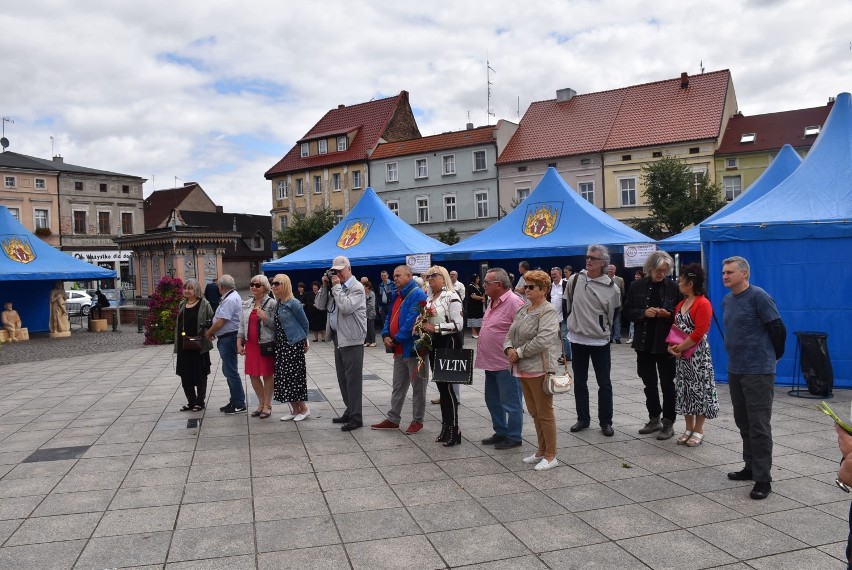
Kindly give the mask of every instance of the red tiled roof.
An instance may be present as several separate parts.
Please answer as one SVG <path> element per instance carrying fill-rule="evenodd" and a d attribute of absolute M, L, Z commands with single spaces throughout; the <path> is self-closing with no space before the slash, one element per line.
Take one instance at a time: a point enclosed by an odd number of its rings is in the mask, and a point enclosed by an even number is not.
<path fill-rule="evenodd" d="M 338 152 L 335 145 L 329 145 L 329 153 L 301 158 L 300 147 L 298 143 L 277 163 L 264 174 L 267 179 L 284 173 L 322 167 L 333 164 L 342 164 L 367 160 L 368 156 L 367 152 L 375 147 L 399 105 L 407 101 L 408 93 L 402 90 L 397 96 L 348 106 L 340 106 L 327 112 L 299 141 L 311 140 L 334 134 L 344 134 L 354 129 L 359 129 L 346 151 Z"/>
<path fill-rule="evenodd" d="M 682 77 L 607 91 L 577 95 L 567 102 L 558 102 L 554 99 L 532 104 L 523 117 L 517 131 L 498 160 L 501 164 L 558 157 L 713 138 L 719 135 L 730 79 L 728 69 L 689 77 L 688 88 L 681 88 Z"/>
<path fill-rule="evenodd" d="M 377 159 L 454 149 L 494 142 L 494 126 L 486 126 L 473 129 L 446 133 L 407 140 L 380 144 L 372 154 L 371 159 Z"/>
<path fill-rule="evenodd" d="M 804 136 L 804 127 L 819 125 L 824 125 L 834 103 L 830 102 L 827 106 L 749 116 L 736 115 L 729 121 L 717 154 L 729 154 L 778 150 L 786 143 L 794 147 L 810 147 L 816 139 L 816 136 Z M 753 143 L 740 143 L 741 135 L 753 132 L 756 136 Z"/>
<path fill-rule="evenodd" d="M 179 208 L 184 199 L 197 187 L 197 184 L 191 184 L 181 187 L 154 191 L 149 197 L 144 200 L 144 215 L 145 229 L 150 230 L 158 227 L 171 213 L 173 209 Z"/>

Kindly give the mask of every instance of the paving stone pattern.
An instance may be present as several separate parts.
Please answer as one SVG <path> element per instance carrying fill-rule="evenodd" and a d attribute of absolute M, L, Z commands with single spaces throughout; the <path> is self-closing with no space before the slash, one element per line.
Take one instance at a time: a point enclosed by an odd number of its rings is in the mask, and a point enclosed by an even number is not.
<path fill-rule="evenodd" d="M 707 423 L 705 444 L 692 449 L 636 433 L 647 419 L 641 382 L 635 376 L 635 353 L 625 345 L 613 345 L 616 437 L 606 438 L 595 428 L 572 435 L 568 430 L 575 420 L 573 396 L 556 397 L 560 467 L 540 474 L 520 460 L 534 450 L 534 427 L 526 415 L 523 447 L 503 452 L 478 444 L 492 433 L 479 371 L 472 387 L 463 387 L 460 413 L 464 444 L 448 449 L 433 441 L 440 428 L 438 406 L 428 404 L 424 430 L 414 436 L 366 428 L 345 434 L 329 421 L 342 410 L 330 343 L 313 343 L 308 356 L 309 387 L 326 400 L 311 403 L 312 416 L 300 424 L 279 421 L 283 404 L 269 420 L 220 414 L 228 393 L 215 350 L 208 411 L 181 414 L 183 398 L 170 347 L 145 347 L 136 329 L 125 326 L 120 333 L 75 332 L 70 339 L 38 339 L 0 349 L 0 568 L 229 568 L 429 569 L 438 568 L 537 569 L 548 568 L 843 568 L 849 497 L 834 485 L 838 454 L 832 424 L 809 400 L 794 398 L 777 388 L 774 411 L 774 492 L 764 502 L 749 499 L 750 483 L 729 482 L 724 473 L 741 468 L 741 442 L 733 421 L 727 385 L 719 386 L 721 416 Z M 380 422 L 389 406 L 392 360 L 380 349 L 365 349 L 364 422 Z M 839 390 L 833 404 L 848 410 L 850 394 Z M 403 410 L 403 429 L 412 418 L 408 401 Z M 430 383 L 429 398 L 438 393 Z"/>

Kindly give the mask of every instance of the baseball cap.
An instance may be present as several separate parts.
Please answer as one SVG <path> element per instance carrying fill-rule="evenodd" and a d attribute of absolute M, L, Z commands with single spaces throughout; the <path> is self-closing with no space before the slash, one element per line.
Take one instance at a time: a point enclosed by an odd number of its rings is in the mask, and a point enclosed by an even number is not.
<path fill-rule="evenodd" d="M 350 263 L 347 257 L 343 256 L 338 256 L 333 259 L 332 269 L 341 270 L 345 268 L 350 266 Z"/>

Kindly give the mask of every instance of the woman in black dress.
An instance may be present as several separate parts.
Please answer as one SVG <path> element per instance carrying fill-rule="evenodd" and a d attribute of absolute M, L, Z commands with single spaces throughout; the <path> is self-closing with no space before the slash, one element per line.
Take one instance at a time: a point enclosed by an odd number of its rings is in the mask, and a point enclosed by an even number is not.
<path fill-rule="evenodd" d="M 203 334 L 205 324 L 212 320 L 214 313 L 209 303 L 202 295 L 201 287 L 197 280 L 190 278 L 183 285 L 184 300 L 181 301 L 175 329 L 174 352 L 177 356 L 176 361 L 176 373 L 180 376 L 187 403 L 179 411 L 202 411 L 205 405 L 207 381 L 211 368 L 209 352 L 213 345 Z M 191 342 L 184 342 L 187 337 L 200 337 L 200 350 L 191 348 Z"/>
<path fill-rule="evenodd" d="M 467 325 L 471 330 L 472 336 L 474 339 L 478 338 L 479 329 L 484 315 L 484 294 L 481 287 L 479 274 L 474 274 L 470 282 L 467 287 L 465 299 L 467 304 L 465 316 L 467 321 Z"/>
<path fill-rule="evenodd" d="M 315 308 L 314 303 L 315 297 L 321 286 L 320 282 L 314 281 L 312 284 L 312 291 L 306 293 L 306 297 L 304 303 L 305 307 L 305 311 L 309 321 L 309 329 L 314 335 L 314 342 L 320 340 L 325 343 L 325 335 L 327 311 Z"/>

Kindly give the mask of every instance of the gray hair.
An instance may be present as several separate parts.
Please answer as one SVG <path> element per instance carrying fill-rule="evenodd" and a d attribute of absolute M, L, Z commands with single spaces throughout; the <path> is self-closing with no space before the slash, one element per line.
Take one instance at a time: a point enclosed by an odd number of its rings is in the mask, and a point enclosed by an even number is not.
<path fill-rule="evenodd" d="M 733 256 L 723 260 L 723 266 L 729 264 L 737 264 L 740 270 L 750 276 L 750 266 L 747 260 L 740 256 Z"/>
<path fill-rule="evenodd" d="M 647 259 L 643 267 L 643 273 L 646 275 L 650 275 L 652 271 L 659 268 L 664 264 L 668 265 L 670 273 L 674 268 L 674 262 L 671 256 L 666 251 L 654 251 Z"/>
<path fill-rule="evenodd" d="M 266 293 L 267 293 L 271 290 L 271 286 L 269 281 L 266 275 L 262 274 L 259 274 L 252 277 L 250 281 L 255 281 L 259 282 Z"/>
<path fill-rule="evenodd" d="M 486 274 L 491 273 L 495 276 L 495 281 L 500 283 L 503 289 L 508 290 L 512 289 L 512 285 L 507 272 L 501 268 L 489 268 Z"/>
<path fill-rule="evenodd" d="M 199 299 L 203 297 L 203 292 L 200 284 L 196 278 L 190 278 L 184 281 L 184 287 L 189 286 L 193 289 L 195 297 Z"/>
<path fill-rule="evenodd" d="M 218 285 L 222 287 L 227 290 L 234 290 L 236 287 L 235 281 L 233 277 L 227 274 L 224 274 L 218 278 Z"/>
<path fill-rule="evenodd" d="M 610 254 L 608 250 L 605 246 L 598 244 L 593 244 L 588 246 L 587 253 L 592 252 L 598 252 L 603 259 L 605 266 L 609 265 L 610 261 Z"/>

